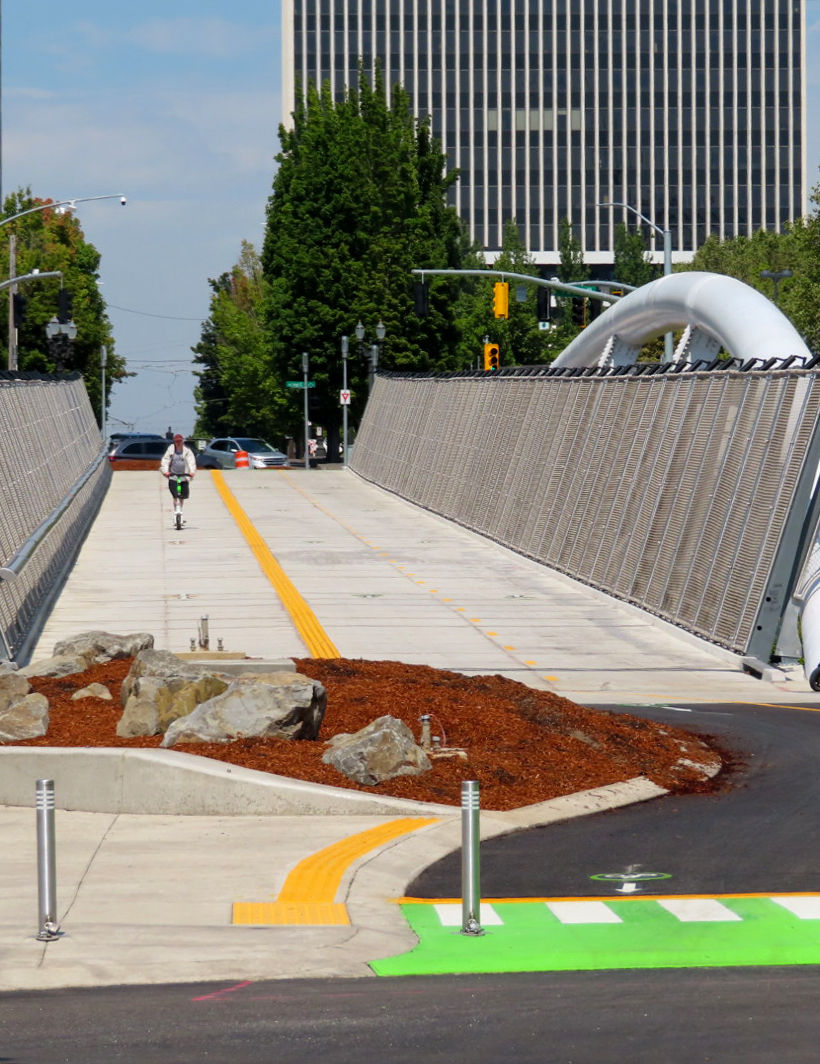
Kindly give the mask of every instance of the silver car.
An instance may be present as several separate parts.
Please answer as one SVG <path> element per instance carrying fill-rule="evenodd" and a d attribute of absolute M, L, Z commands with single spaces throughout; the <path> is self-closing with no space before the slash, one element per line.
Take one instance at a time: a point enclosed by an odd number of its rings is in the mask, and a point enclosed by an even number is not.
<path fill-rule="evenodd" d="M 249 457 L 249 467 L 257 469 L 288 467 L 289 463 L 286 455 L 260 438 L 224 437 L 211 440 L 197 457 L 197 466 L 208 469 L 234 468 L 236 464 L 236 453 L 245 451 Z"/>

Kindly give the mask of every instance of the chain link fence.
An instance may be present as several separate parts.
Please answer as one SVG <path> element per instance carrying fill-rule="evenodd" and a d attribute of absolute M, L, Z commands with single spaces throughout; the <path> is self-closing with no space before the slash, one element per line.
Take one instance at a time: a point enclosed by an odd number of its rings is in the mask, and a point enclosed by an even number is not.
<path fill-rule="evenodd" d="M 747 372 L 727 371 L 579 376 L 379 376 L 356 439 L 352 468 L 362 477 L 549 566 L 737 652 L 746 653 L 769 585 L 774 561 L 818 419 L 820 390 L 815 372 L 801 370 Z"/>
<path fill-rule="evenodd" d="M 29 654 L 45 613 L 58 593 L 105 495 L 112 474 L 81 376 L 55 377 L 32 374 L 7 374 L 0 376 L 0 478 L 3 500 L 0 510 L 0 562 L 3 578 L 0 582 L 0 657 L 22 661 Z"/>

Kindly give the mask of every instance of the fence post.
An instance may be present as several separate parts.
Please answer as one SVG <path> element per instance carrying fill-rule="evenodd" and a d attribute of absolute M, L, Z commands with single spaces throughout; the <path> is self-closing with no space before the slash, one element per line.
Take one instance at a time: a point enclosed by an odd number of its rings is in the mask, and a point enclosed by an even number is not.
<path fill-rule="evenodd" d="M 476 936 L 485 934 L 480 925 L 480 857 L 479 853 L 480 831 L 480 789 L 478 781 L 463 781 L 461 788 L 462 812 L 462 921 L 461 934 Z"/>
<path fill-rule="evenodd" d="M 38 871 L 39 927 L 37 939 L 43 941 L 50 941 L 59 938 L 59 926 L 56 913 L 56 853 L 54 780 L 42 779 L 36 782 L 37 849 Z"/>

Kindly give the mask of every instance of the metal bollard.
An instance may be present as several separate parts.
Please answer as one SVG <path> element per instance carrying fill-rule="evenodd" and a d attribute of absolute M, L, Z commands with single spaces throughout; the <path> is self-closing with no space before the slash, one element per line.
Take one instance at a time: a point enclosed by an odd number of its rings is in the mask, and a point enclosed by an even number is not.
<path fill-rule="evenodd" d="M 59 925 L 57 919 L 56 886 L 56 850 L 54 780 L 42 779 L 36 782 L 37 847 L 38 867 L 39 930 L 36 938 L 42 941 L 50 941 L 59 938 Z"/>
<path fill-rule="evenodd" d="M 209 615 L 202 615 L 199 622 L 198 639 L 200 648 L 204 650 L 209 650 Z"/>
<path fill-rule="evenodd" d="M 480 858 L 479 854 L 480 834 L 480 787 L 478 781 L 463 781 L 461 789 L 462 815 L 462 921 L 461 934 L 479 936 L 485 934 L 480 925 Z"/>

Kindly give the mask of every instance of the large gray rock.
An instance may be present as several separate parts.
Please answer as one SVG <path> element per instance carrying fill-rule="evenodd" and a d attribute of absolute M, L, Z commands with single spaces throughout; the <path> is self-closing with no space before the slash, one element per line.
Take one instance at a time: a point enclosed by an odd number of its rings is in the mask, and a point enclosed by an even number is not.
<path fill-rule="evenodd" d="M 122 685 L 121 692 L 121 702 L 125 707 L 137 681 L 144 677 L 173 678 L 180 677 L 197 678 L 203 675 L 202 668 L 192 668 L 171 652 L 147 648 L 138 652 Z"/>
<path fill-rule="evenodd" d="M 29 681 L 18 672 L 0 675 L 0 743 L 14 742 L 38 737 L 47 734 L 49 722 L 48 712 L 49 706 L 48 701 L 43 695 L 31 693 Z"/>
<path fill-rule="evenodd" d="M 53 652 L 53 657 L 72 656 L 83 658 L 88 668 L 93 665 L 136 656 L 141 650 L 154 647 L 154 637 L 148 633 L 134 633 L 121 635 L 95 630 L 82 633 L 56 643 Z"/>
<path fill-rule="evenodd" d="M 88 666 L 84 658 L 76 655 L 60 655 L 45 659 L 38 660 L 18 671 L 18 675 L 28 678 L 37 677 L 57 678 L 75 674 L 85 672 Z"/>
<path fill-rule="evenodd" d="M 153 676 L 145 675 L 136 678 L 130 685 L 130 692 L 121 718 L 116 727 L 117 734 L 122 737 L 158 734 L 165 731 L 177 718 L 189 716 L 198 705 L 224 692 L 228 685 L 225 680 L 215 675 L 200 673 L 194 676 L 182 675 Z"/>
<path fill-rule="evenodd" d="M 325 713 L 328 694 L 322 684 L 298 673 L 273 673 L 242 676 L 233 681 L 223 693 L 201 704 L 189 716 L 180 718 L 170 725 L 162 742 L 162 747 L 170 747 L 183 742 L 212 742 L 225 743 L 248 737 L 273 737 L 291 739 L 316 739 Z"/>
<path fill-rule="evenodd" d="M 419 775 L 431 769 L 431 764 L 425 752 L 415 741 L 413 734 L 407 725 L 393 716 L 381 716 L 356 733 L 346 733 L 332 738 L 322 760 L 350 779 L 362 785 L 372 786 L 397 776 L 408 775 Z"/>

